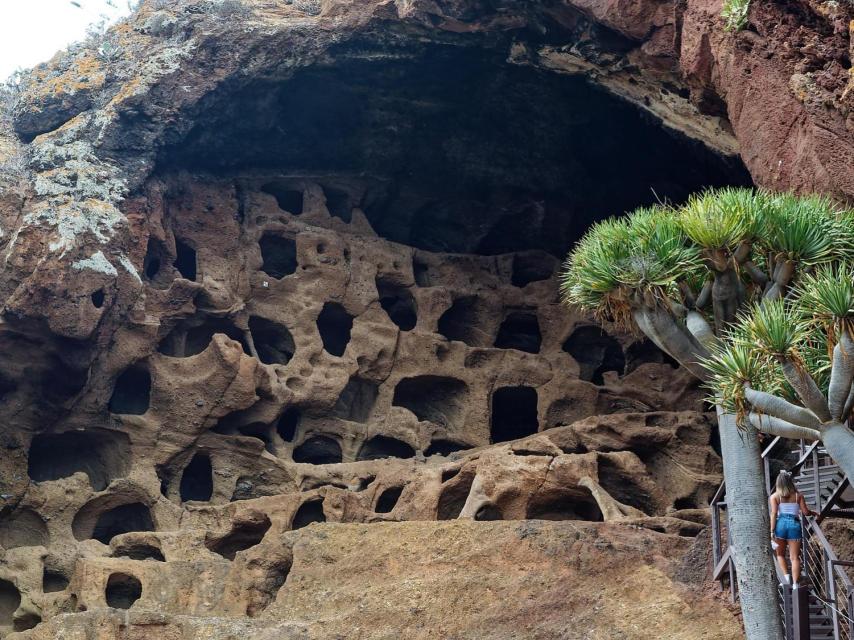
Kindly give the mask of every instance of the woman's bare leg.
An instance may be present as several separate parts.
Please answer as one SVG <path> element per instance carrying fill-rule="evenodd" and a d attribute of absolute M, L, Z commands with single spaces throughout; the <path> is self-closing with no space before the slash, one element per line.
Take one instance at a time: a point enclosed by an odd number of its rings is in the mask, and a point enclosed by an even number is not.
<path fill-rule="evenodd" d="M 792 576 L 793 584 L 797 584 L 800 578 L 801 570 L 801 561 L 800 556 L 801 544 L 801 540 L 788 540 L 788 546 L 792 569 Z"/>
<path fill-rule="evenodd" d="M 787 541 L 780 538 L 774 538 L 775 542 L 777 543 L 777 547 L 775 551 L 776 558 L 779 565 L 784 575 L 789 574 L 789 570 L 787 564 L 785 553 L 786 545 Z"/>

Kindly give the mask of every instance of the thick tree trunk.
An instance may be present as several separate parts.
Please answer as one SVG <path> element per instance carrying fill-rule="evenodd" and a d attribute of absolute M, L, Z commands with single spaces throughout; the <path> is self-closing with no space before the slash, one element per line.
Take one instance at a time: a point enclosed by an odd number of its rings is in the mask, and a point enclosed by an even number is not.
<path fill-rule="evenodd" d="M 828 452 L 835 462 L 839 465 L 849 478 L 854 479 L 854 432 L 842 423 L 828 423 L 821 426 L 821 430 L 822 440 Z"/>
<path fill-rule="evenodd" d="M 782 638 L 782 628 L 770 535 L 770 522 L 761 453 L 756 430 L 749 424 L 739 431 L 734 415 L 724 413 L 718 406 L 718 419 L 727 492 L 728 533 L 737 575 L 746 640 L 776 640 Z"/>

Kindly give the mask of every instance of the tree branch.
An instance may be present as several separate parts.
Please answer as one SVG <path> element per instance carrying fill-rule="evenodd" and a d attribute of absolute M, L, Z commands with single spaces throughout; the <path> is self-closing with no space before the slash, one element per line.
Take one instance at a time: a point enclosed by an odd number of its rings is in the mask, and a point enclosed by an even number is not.
<path fill-rule="evenodd" d="M 818 429 L 820 422 L 813 413 L 802 407 L 793 404 L 780 397 L 764 392 L 753 389 L 745 384 L 745 399 L 757 412 L 765 414 L 805 428 Z"/>
<path fill-rule="evenodd" d="M 831 418 L 827 401 L 810 374 L 801 366 L 796 365 L 789 357 L 782 357 L 781 361 L 783 374 L 788 382 L 794 389 L 802 403 L 822 422 L 829 422 Z"/>
<path fill-rule="evenodd" d="M 832 420 L 841 421 L 846 402 L 851 392 L 852 381 L 854 381 L 854 343 L 847 329 L 842 329 L 839 341 L 834 348 L 831 375 L 828 390 L 828 407 Z"/>
<path fill-rule="evenodd" d="M 752 425 L 761 432 L 776 436 L 792 439 L 802 439 L 812 441 L 820 440 L 820 432 L 815 429 L 799 426 L 772 416 L 752 412 L 749 415 L 749 419 Z"/>
<path fill-rule="evenodd" d="M 699 363 L 708 357 L 708 352 L 691 334 L 684 325 L 678 322 L 667 312 L 659 308 L 651 309 L 647 307 L 642 307 L 633 311 L 633 316 L 639 328 L 654 344 L 667 353 L 685 367 L 700 380 L 706 380 L 709 372 Z"/>

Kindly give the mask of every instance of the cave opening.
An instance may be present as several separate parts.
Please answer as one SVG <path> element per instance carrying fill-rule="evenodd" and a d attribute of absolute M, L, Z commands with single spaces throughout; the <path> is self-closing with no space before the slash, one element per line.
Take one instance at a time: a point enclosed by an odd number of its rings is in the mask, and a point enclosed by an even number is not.
<path fill-rule="evenodd" d="M 42 583 L 42 591 L 45 593 L 54 593 L 64 591 L 68 586 L 70 581 L 65 574 L 57 570 L 45 567 L 43 570 Z"/>
<path fill-rule="evenodd" d="M 203 352 L 210 344 L 216 334 L 224 334 L 229 338 L 240 343 L 246 353 L 248 352 L 245 342 L 243 331 L 235 326 L 231 320 L 224 318 L 205 317 L 201 318 L 193 318 L 179 324 L 165 337 L 160 342 L 157 349 L 159 353 L 172 357 L 190 357 Z"/>
<path fill-rule="evenodd" d="M 538 320 L 536 314 L 532 312 L 514 311 L 507 314 L 499 329 L 494 344 L 495 348 L 514 349 L 530 353 L 539 353 L 542 339 Z"/>
<path fill-rule="evenodd" d="M 165 562 L 165 558 L 160 548 L 150 544 L 135 542 L 130 542 L 117 545 L 113 557 L 125 557 L 136 561 L 153 560 L 159 562 Z"/>
<path fill-rule="evenodd" d="M 538 420 L 538 395 L 535 388 L 523 386 L 498 388 L 492 395 L 491 420 L 491 443 L 499 443 L 526 437 L 537 433 L 539 427 Z"/>
<path fill-rule="evenodd" d="M 576 328 L 563 345 L 563 350 L 571 355 L 580 366 L 579 378 L 597 385 L 604 384 L 603 374 L 611 370 L 622 376 L 626 366 L 626 359 L 619 342 L 598 326 L 586 325 Z"/>
<path fill-rule="evenodd" d="M 334 302 L 326 302 L 323 307 L 317 319 L 317 327 L 325 350 L 333 356 L 342 357 L 350 341 L 354 318 L 342 305 Z"/>
<path fill-rule="evenodd" d="M 300 215 L 303 213 L 304 199 L 303 191 L 291 188 L 286 182 L 274 181 L 261 186 L 262 192 L 272 195 L 276 200 L 278 207 L 283 211 L 295 215 Z"/>
<path fill-rule="evenodd" d="M 382 492 L 377 500 L 374 510 L 377 513 L 390 513 L 395 508 L 404 488 L 403 486 L 398 486 L 394 487 L 389 487 Z"/>
<path fill-rule="evenodd" d="M 380 304 L 391 320 L 402 331 L 410 331 L 417 325 L 417 309 L 414 297 L 407 287 L 402 286 L 390 280 L 377 276 L 376 283 Z"/>
<path fill-rule="evenodd" d="M 483 304 L 479 297 L 472 295 L 455 298 L 451 305 L 440 317 L 438 323 L 438 332 L 451 341 L 460 341 L 472 347 L 492 347 L 494 331 L 492 324 L 493 311 Z"/>
<path fill-rule="evenodd" d="M 280 417 L 276 423 L 276 431 L 281 439 L 285 442 L 293 442 L 297 432 L 301 417 L 301 413 L 299 409 L 295 407 L 289 407 Z"/>
<path fill-rule="evenodd" d="M 39 434 L 31 442 L 28 457 L 28 476 L 35 482 L 51 481 L 68 477 L 77 472 L 84 472 L 88 477 L 92 488 L 97 491 L 103 491 L 113 479 L 125 476 L 130 455 L 130 442 L 128 436 L 123 433 L 97 429 L 89 431 L 74 431 Z"/>
<path fill-rule="evenodd" d="M 598 456 L 598 481 L 602 488 L 617 501 L 636 508 L 649 515 L 656 515 L 657 510 L 654 498 L 638 481 L 637 474 L 630 469 L 624 469 L 617 460 L 612 459 L 606 454 Z"/>
<path fill-rule="evenodd" d="M 259 241 L 262 258 L 261 270 L 268 275 L 276 279 L 281 279 L 296 272 L 298 266 L 296 244 L 294 240 L 274 233 L 264 233 Z"/>
<path fill-rule="evenodd" d="M 19 547 L 36 546 L 48 547 L 50 540 L 49 532 L 46 523 L 36 511 L 26 508 L 4 515 L 0 520 L 0 545 L 7 550 Z"/>
<path fill-rule="evenodd" d="M 504 518 L 502 511 L 497 505 L 487 503 L 480 507 L 475 514 L 474 519 L 476 521 L 494 521 L 503 520 Z"/>
<path fill-rule="evenodd" d="M 213 493 L 213 469 L 209 455 L 200 452 L 194 455 L 188 465 L 184 468 L 179 487 L 180 498 L 182 502 L 193 501 L 200 501 L 205 502 L 210 501 Z"/>
<path fill-rule="evenodd" d="M 470 445 L 464 444 L 451 440 L 438 438 L 431 441 L 431 443 L 424 452 L 425 457 L 429 457 L 433 455 L 438 455 L 446 457 L 453 453 L 466 450 L 472 448 Z"/>
<path fill-rule="evenodd" d="M 511 282 L 514 286 L 522 288 L 533 282 L 542 281 L 551 278 L 555 268 L 555 258 L 543 252 L 516 253 L 513 258 L 512 269 Z"/>
<path fill-rule="evenodd" d="M 301 444 L 295 448 L 292 455 L 294 462 L 313 464 L 317 465 L 342 463 L 342 450 L 340 444 L 335 440 L 330 437 L 324 436 L 312 436 L 307 439 Z"/>
<path fill-rule="evenodd" d="M 271 520 L 266 515 L 258 520 L 234 523 L 230 531 L 224 536 L 207 540 L 205 544 L 209 550 L 228 560 L 234 560 L 238 552 L 246 550 L 260 543 L 272 525 Z"/>
<path fill-rule="evenodd" d="M 326 522 L 326 517 L 323 508 L 323 500 L 311 500 L 301 504 L 292 518 L 291 529 L 296 530 L 307 526 L 313 523 L 321 523 Z"/>
<path fill-rule="evenodd" d="M 414 457 L 415 451 L 410 445 L 398 439 L 386 436 L 376 435 L 362 445 L 357 456 L 358 461 L 374 460 L 393 457 L 406 459 Z"/>
<path fill-rule="evenodd" d="M 91 538 L 108 545 L 115 536 L 131 532 L 154 530 L 154 525 L 149 508 L 144 504 L 137 502 L 120 505 L 106 510 L 102 510 L 101 501 L 97 498 L 79 510 L 72 523 L 72 531 L 76 539 L 80 541 Z"/>
<path fill-rule="evenodd" d="M 190 170 L 222 174 L 258 170 L 268 175 L 369 176 L 378 183 L 357 201 L 324 185 L 328 211 L 346 221 L 352 207 L 359 207 L 380 237 L 428 251 L 489 255 L 539 249 L 560 258 L 595 220 L 661 201 L 678 203 L 705 187 L 751 184 L 741 160 L 725 156 L 665 126 L 645 111 L 608 93 L 582 76 L 563 74 L 507 62 L 508 39 L 487 39 L 471 34 L 446 35 L 450 41 L 428 44 L 405 36 L 392 40 L 371 35 L 342 42 L 330 51 L 337 63 L 301 68 L 285 79 L 274 72 L 229 80 L 201 100 L 190 127 L 179 131 L 161 148 L 157 162 L 159 171 Z M 264 185 L 288 213 L 298 213 L 303 203 L 285 179 Z M 521 259 L 514 280 L 520 286 L 543 278 L 546 268 Z M 288 127 L 269 126 L 286 120 Z"/>
<path fill-rule="evenodd" d="M 353 375 L 339 396 L 332 410 L 332 416 L 353 422 L 364 423 L 368 422 L 379 393 L 379 387 L 376 383 Z"/>
<path fill-rule="evenodd" d="M 429 375 L 401 379 L 395 387 L 392 404 L 408 409 L 421 421 L 427 421 L 447 427 L 460 427 L 467 403 L 468 387 L 465 382 L 455 378 Z"/>
<path fill-rule="evenodd" d="M 457 519 L 460 515 L 464 507 L 470 493 L 474 480 L 474 474 L 469 473 L 455 475 L 445 480 L 439 498 L 437 506 L 437 520 L 450 520 Z"/>
<path fill-rule="evenodd" d="M 151 387 L 151 377 L 147 367 L 140 365 L 135 365 L 122 372 L 116 380 L 112 394 L 108 404 L 109 410 L 113 414 L 140 415 L 145 414 L 149 407 Z"/>
<path fill-rule="evenodd" d="M 296 350 L 295 344 L 292 336 L 286 325 L 257 316 L 251 316 L 249 320 L 249 328 L 259 360 L 265 364 L 275 364 L 286 365 L 292 358 Z"/>
<path fill-rule="evenodd" d="M 105 589 L 105 599 L 108 607 L 120 609 L 129 609 L 142 596 L 142 585 L 139 579 L 129 574 L 123 573 L 114 573 L 109 576 Z"/>
<path fill-rule="evenodd" d="M 195 281 L 197 277 L 197 255 L 196 250 L 186 243 L 180 240 L 176 239 L 175 243 L 176 247 L 176 257 L 174 262 L 174 266 L 182 277 L 191 281 Z"/>
<path fill-rule="evenodd" d="M 325 185 L 322 188 L 325 197 L 327 209 L 331 216 L 336 217 L 347 223 L 352 222 L 352 215 L 353 203 L 350 194 L 346 191 Z"/>
<path fill-rule="evenodd" d="M 660 349 L 648 339 L 642 339 L 631 344 L 625 351 L 625 373 L 628 374 L 644 364 L 650 363 L 661 364 L 666 364 L 675 369 L 680 367 L 679 363 L 668 354 Z"/>
<path fill-rule="evenodd" d="M 0 578 L 0 627 L 12 627 L 14 624 L 14 614 L 20 605 L 21 601 L 21 594 L 13 583 Z"/>
<path fill-rule="evenodd" d="M 593 499 L 580 499 L 576 496 L 559 494 L 555 495 L 537 496 L 527 505 L 526 514 L 526 519 L 554 520 L 552 521 L 571 520 L 594 521 L 600 522 L 604 520 L 601 510 Z"/>

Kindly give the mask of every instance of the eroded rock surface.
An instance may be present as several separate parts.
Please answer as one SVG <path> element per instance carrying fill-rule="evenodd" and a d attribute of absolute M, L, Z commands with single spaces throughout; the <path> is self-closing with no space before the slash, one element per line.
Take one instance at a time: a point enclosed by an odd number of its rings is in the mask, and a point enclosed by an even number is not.
<path fill-rule="evenodd" d="M 724 35 L 709 3 L 341 1 L 150 1 L 101 41 L 73 48 L 28 75 L 13 112 L 0 118 L 0 294 L 4 302 L 0 338 L 0 636 L 19 631 L 21 638 L 334 638 L 338 637 L 729 638 L 740 634 L 730 612 L 694 584 L 676 584 L 676 564 L 706 523 L 706 507 L 721 479 L 713 427 L 693 378 L 647 341 L 558 305 L 559 259 L 592 221 L 661 199 L 678 201 L 703 186 L 757 184 L 852 196 L 847 7 L 815 4 L 756 6 L 751 31 Z"/>

